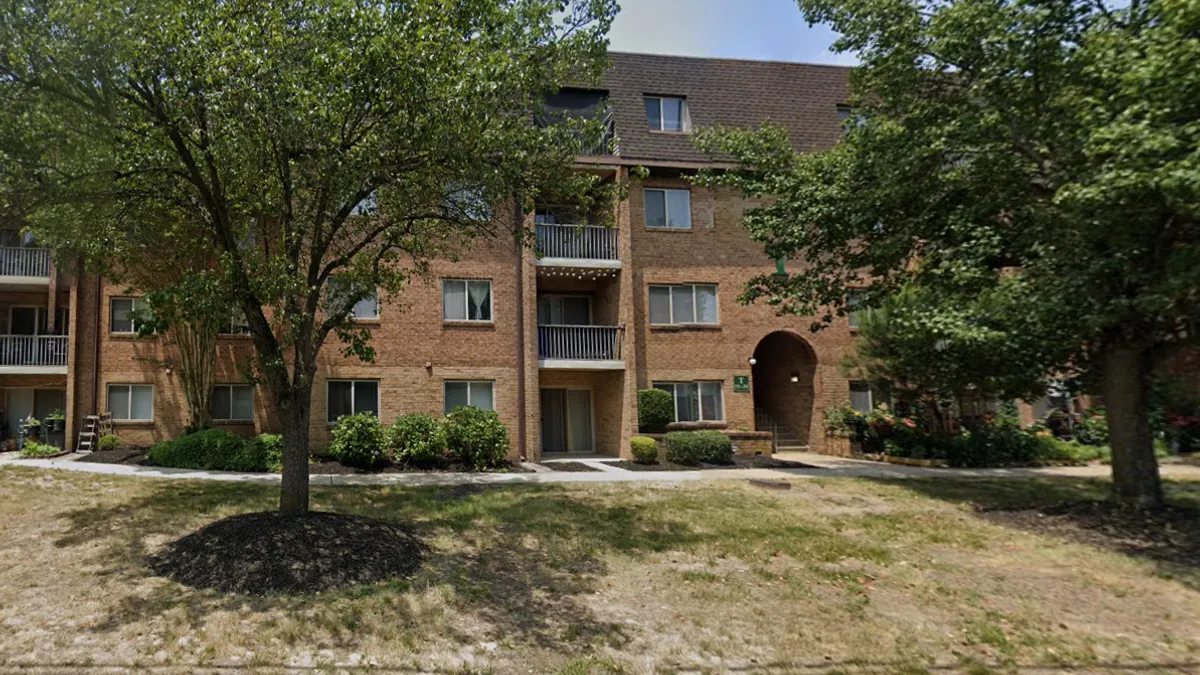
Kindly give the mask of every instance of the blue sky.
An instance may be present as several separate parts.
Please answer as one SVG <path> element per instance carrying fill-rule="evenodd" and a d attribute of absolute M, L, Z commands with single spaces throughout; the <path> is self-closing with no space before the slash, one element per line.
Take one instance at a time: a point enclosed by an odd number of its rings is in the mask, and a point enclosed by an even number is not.
<path fill-rule="evenodd" d="M 852 56 L 828 51 L 836 35 L 824 26 L 808 27 L 794 0 L 619 0 L 621 8 L 610 33 L 611 50 L 694 56 L 722 57 L 843 64 L 856 63 Z"/>

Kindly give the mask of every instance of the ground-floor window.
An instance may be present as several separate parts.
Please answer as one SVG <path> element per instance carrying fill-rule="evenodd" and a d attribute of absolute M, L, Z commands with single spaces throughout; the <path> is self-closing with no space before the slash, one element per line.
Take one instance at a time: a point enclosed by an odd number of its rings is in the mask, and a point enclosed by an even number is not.
<path fill-rule="evenodd" d="M 724 421 L 722 381 L 699 381 L 697 382 L 655 382 L 652 387 L 672 393 L 675 404 L 675 420 L 679 422 L 706 421 Z"/>
<path fill-rule="evenodd" d="M 341 416 L 369 412 L 379 416 L 380 402 L 379 380 L 328 380 L 327 385 L 327 423 L 335 423 Z"/>
<path fill-rule="evenodd" d="M 108 389 L 108 407 L 114 420 L 139 421 L 153 421 L 153 385 L 125 384 L 109 384 Z"/>
<path fill-rule="evenodd" d="M 445 381 L 444 386 L 444 412 L 448 413 L 458 407 L 471 406 L 486 410 L 494 410 L 494 383 L 490 381 Z"/>
<path fill-rule="evenodd" d="M 852 407 L 859 412 L 868 413 L 881 405 L 890 406 L 892 401 L 890 384 L 883 382 L 850 381 L 850 402 Z"/>
<path fill-rule="evenodd" d="M 253 421 L 254 405 L 254 391 L 251 386 L 242 384 L 221 384 L 214 387 L 211 403 L 211 414 L 214 421 Z"/>

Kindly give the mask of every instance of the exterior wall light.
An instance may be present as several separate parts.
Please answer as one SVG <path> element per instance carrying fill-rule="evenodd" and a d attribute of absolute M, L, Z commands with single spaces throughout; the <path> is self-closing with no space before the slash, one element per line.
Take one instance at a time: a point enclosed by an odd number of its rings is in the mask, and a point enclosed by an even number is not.
<path fill-rule="evenodd" d="M 757 364 L 757 359 L 752 356 L 748 360 L 749 365 L 753 366 Z"/>

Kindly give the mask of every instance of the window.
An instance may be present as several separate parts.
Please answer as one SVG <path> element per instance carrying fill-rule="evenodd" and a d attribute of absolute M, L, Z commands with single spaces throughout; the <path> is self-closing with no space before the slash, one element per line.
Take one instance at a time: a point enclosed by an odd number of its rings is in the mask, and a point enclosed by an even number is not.
<path fill-rule="evenodd" d="M 327 385 L 327 422 L 332 424 L 343 416 L 366 412 L 374 413 L 378 418 L 380 405 L 379 396 L 379 382 L 375 380 L 328 380 Z"/>
<path fill-rule="evenodd" d="M 647 228 L 676 229 L 691 229 L 690 192 L 685 189 L 644 189 L 645 213 L 645 224 Z"/>
<path fill-rule="evenodd" d="M 153 421 L 153 385 L 109 384 L 108 389 L 108 408 L 114 420 L 137 421 Z"/>
<path fill-rule="evenodd" d="M 665 131 L 682 132 L 690 130 L 690 119 L 686 99 L 678 97 L 645 96 L 645 105 L 649 131 Z"/>
<path fill-rule="evenodd" d="M 723 400 L 723 383 L 719 381 L 701 381 L 699 382 L 654 383 L 652 387 L 672 393 L 675 405 L 675 420 L 679 422 L 710 421 L 724 421 Z"/>
<path fill-rule="evenodd" d="M 653 285 L 649 286 L 650 304 L 650 321 L 651 325 L 718 324 L 717 285 Z"/>
<path fill-rule="evenodd" d="M 379 304 L 377 294 L 371 297 L 362 299 L 355 304 L 352 311 L 354 319 L 359 320 L 374 320 L 379 318 Z"/>
<path fill-rule="evenodd" d="M 444 381 L 444 412 L 448 413 L 458 407 L 471 406 L 485 410 L 494 410 L 494 383 L 490 381 Z"/>
<path fill-rule="evenodd" d="M 867 413 L 882 405 L 890 407 L 891 403 L 891 388 L 888 382 L 880 382 L 850 381 L 850 399 L 851 407 L 860 412 Z"/>
<path fill-rule="evenodd" d="M 492 282 L 471 280 L 443 280 L 443 317 L 445 321 L 476 321 L 487 322 L 492 320 Z"/>
<path fill-rule="evenodd" d="M 110 299 L 110 333 L 135 334 L 140 323 L 134 320 L 133 314 L 147 311 L 149 307 L 148 302 L 142 298 L 115 298 Z"/>
<path fill-rule="evenodd" d="M 850 329 L 859 329 L 864 312 L 869 312 L 869 310 L 859 310 L 853 309 L 861 303 L 861 296 L 857 293 L 849 293 L 847 300 L 847 307 L 851 310 L 847 316 Z"/>
<path fill-rule="evenodd" d="M 234 384 L 226 385 L 222 384 L 214 387 L 211 404 L 211 414 L 214 421 L 252 421 L 254 417 L 254 391 L 252 386 L 241 384 Z"/>
<path fill-rule="evenodd" d="M 230 311 L 230 317 L 227 323 L 222 323 L 218 328 L 218 333 L 233 335 L 249 333 L 248 323 L 244 313 L 240 308 L 235 308 Z"/>

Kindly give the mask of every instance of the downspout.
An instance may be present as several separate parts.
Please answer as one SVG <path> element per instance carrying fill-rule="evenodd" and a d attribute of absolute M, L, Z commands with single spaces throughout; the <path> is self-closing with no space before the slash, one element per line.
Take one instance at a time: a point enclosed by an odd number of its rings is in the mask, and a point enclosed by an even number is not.
<path fill-rule="evenodd" d="M 516 308 L 516 345 L 518 426 L 517 433 L 519 456 L 522 461 L 527 460 L 526 443 L 527 434 L 526 421 L 526 394 L 524 306 L 523 255 L 522 230 L 524 220 L 519 200 L 514 207 L 515 222 L 517 227 L 514 232 L 515 250 L 516 293 L 517 297 Z"/>
<path fill-rule="evenodd" d="M 102 286 L 101 276 L 97 273 L 96 278 L 95 306 L 94 315 L 93 339 L 92 398 L 93 414 L 100 415 L 98 398 L 99 380 L 100 336 L 102 302 L 101 304 Z"/>

